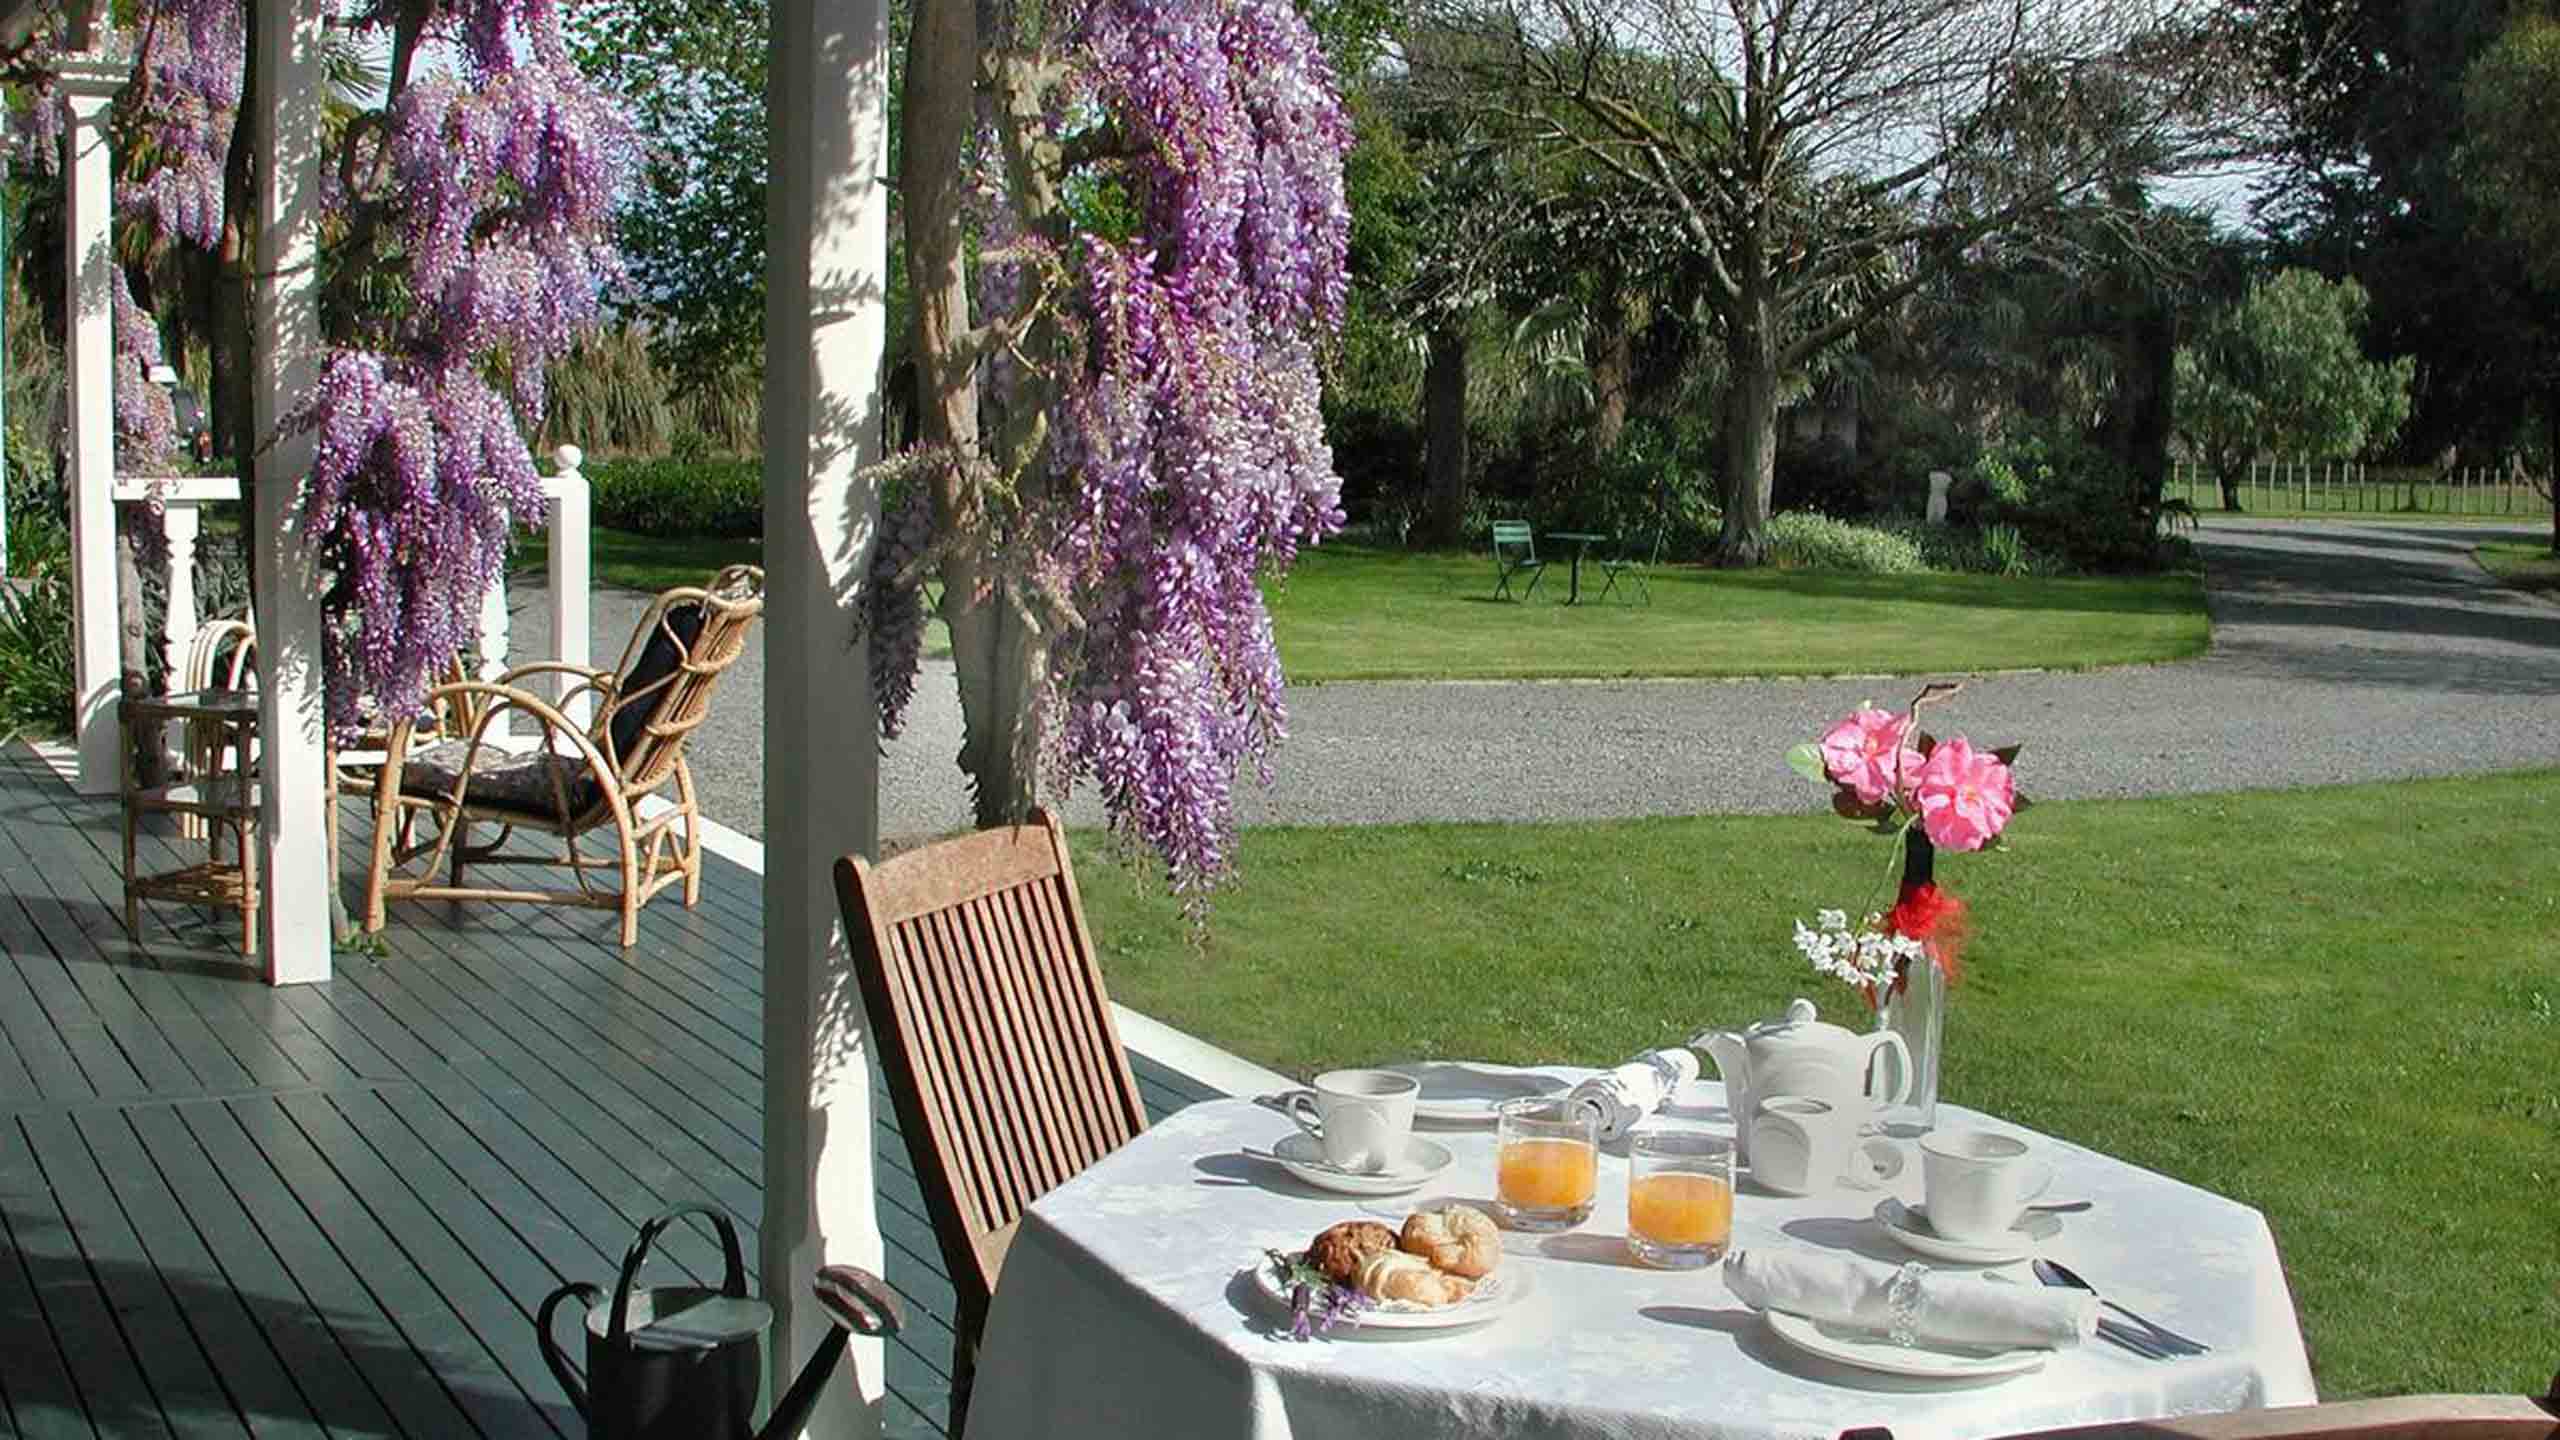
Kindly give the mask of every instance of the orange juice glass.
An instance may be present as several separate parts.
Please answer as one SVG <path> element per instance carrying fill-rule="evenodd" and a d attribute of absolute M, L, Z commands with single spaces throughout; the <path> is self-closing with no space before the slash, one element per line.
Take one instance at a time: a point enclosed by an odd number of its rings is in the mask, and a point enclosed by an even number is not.
<path fill-rule="evenodd" d="M 1599 1114 L 1596 1108 L 1568 1099 L 1525 1097 L 1505 1102 L 1498 1108 L 1496 1200 L 1503 1222 L 1515 1230 L 1559 1231 L 1582 1223 L 1591 1213 L 1597 1183 Z"/>
<path fill-rule="evenodd" d="M 1734 1205 L 1734 1153 L 1730 1139 L 1697 1131 L 1639 1129 L 1631 1134 L 1628 1234 L 1629 1251 L 1641 1262 L 1661 1268 L 1698 1268 L 1722 1259 L 1731 1246 Z"/>

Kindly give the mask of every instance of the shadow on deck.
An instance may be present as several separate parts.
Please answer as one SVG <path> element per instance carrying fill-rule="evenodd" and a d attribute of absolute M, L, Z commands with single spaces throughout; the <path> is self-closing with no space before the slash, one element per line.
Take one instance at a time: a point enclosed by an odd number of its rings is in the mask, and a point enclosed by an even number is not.
<path fill-rule="evenodd" d="M 639 1225 L 670 1202 L 707 1197 L 738 1216 L 751 1249 L 761 1207 L 760 878 L 710 856 L 702 906 L 689 913 L 670 895 L 644 911 L 639 946 L 621 951 L 610 912 L 483 904 L 395 906 L 385 957 L 341 954 L 330 984 L 269 989 L 221 913 L 146 902 L 138 938 L 122 928 L 119 812 L 112 800 L 78 797 L 24 748 L 0 747 L 0 1416 L 22 1437 L 201 1435 L 581 1436 L 584 1430 L 538 1358 L 530 1313 L 562 1279 L 608 1279 Z M 943 1434 L 952 1295 L 884 1095 L 875 1138 L 886 1275 L 908 1308 L 909 1328 L 888 1352 L 888 1434 Z M 1216 1092 L 1133 1056 L 1155 1116 Z M 711 1278 L 718 1256 L 704 1236 L 686 1229 L 661 1248 L 669 1268 Z M 348 807 L 350 865 L 364 850 L 359 809 Z M 163 830 L 144 847 L 169 862 L 176 842 Z"/>

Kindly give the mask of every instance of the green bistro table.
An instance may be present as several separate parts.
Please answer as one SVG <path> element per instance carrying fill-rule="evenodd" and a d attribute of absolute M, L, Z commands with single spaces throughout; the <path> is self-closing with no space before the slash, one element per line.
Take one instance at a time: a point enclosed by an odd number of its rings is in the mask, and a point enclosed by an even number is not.
<path fill-rule="evenodd" d="M 1612 536 L 1602 533 L 1558 531 L 1549 531 L 1546 538 L 1555 541 L 1572 543 L 1574 547 L 1570 563 L 1568 597 L 1565 603 L 1570 605 L 1579 603 L 1579 576 L 1584 558 L 1591 547 L 1611 540 Z"/>

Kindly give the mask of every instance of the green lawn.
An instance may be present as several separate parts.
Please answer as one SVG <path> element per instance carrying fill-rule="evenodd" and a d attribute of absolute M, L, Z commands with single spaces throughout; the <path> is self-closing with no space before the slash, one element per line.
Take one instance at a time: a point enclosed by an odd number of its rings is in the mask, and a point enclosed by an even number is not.
<path fill-rule="evenodd" d="M 2505 585 L 2537 594 L 2560 595 L 2560 558 L 2547 543 L 2494 542 L 2477 547 L 2474 553 L 2480 564 Z"/>
<path fill-rule="evenodd" d="M 761 539 L 667 538 L 598 527 L 591 531 L 593 583 L 653 593 L 682 585 L 701 585 L 726 564 L 762 564 Z M 510 573 L 542 573 L 547 559 L 547 532 L 537 530 L 519 535 L 510 562 Z"/>
<path fill-rule="evenodd" d="M 1529 602 L 1492 601 L 1494 566 L 1481 554 L 1415 553 L 1328 544 L 1308 552 L 1271 598 L 1275 629 L 1289 678 L 1297 683 L 1408 678 L 1578 678 L 1953 672 L 2021 668 L 2074 668 L 2180 659 L 2203 653 L 2209 637 L 2200 579 L 2191 575 L 2106 579 L 2044 579 L 1942 574 L 1874 576 L 1805 571 L 1734 571 L 1654 566 L 1645 573 L 1653 604 L 1594 603 L 1601 578 L 1586 566 L 1583 605 L 1564 606 L 1569 580 L 1560 552 Z"/>
<path fill-rule="evenodd" d="M 1947 1094 L 2252 1204 L 2266 1212 L 2283 1252 L 2323 1394 L 2540 1390 L 2555 1365 L 2560 1322 L 2560 903 L 2549 858 L 2560 849 L 2560 771 L 2494 778 L 2197 798 L 2041 804 L 2012 829 L 2010 855 L 1947 858 L 1939 876 L 1973 901 L 1976 937 L 1950 1013 Z M 1433 1057 L 1611 1063 L 1641 1048 L 1772 1013 L 1798 992 L 1851 1021 L 1861 1002 L 1811 973 L 1789 946 L 1790 918 L 1866 902 L 1882 871 L 1881 842 L 1833 819 L 1812 817 L 1246 831 L 1238 880 L 1217 902 L 1206 950 L 1193 950 L 1177 906 L 1107 863 L 1100 837 L 1084 836 L 1083 889 L 1115 998 L 1252 1058 L 1299 1075 L 1336 1064 Z"/>

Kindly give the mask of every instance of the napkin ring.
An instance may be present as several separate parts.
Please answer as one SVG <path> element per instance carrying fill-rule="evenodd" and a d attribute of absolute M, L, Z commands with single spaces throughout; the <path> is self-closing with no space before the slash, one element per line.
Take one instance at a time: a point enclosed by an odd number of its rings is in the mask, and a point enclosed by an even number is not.
<path fill-rule="evenodd" d="M 1917 1319 L 1922 1279 L 1929 1272 L 1928 1267 L 1917 1262 L 1907 1262 L 1897 1270 L 1886 1289 L 1889 1322 L 1888 1340 L 1897 1347 L 1914 1348 L 1918 1345 Z"/>

